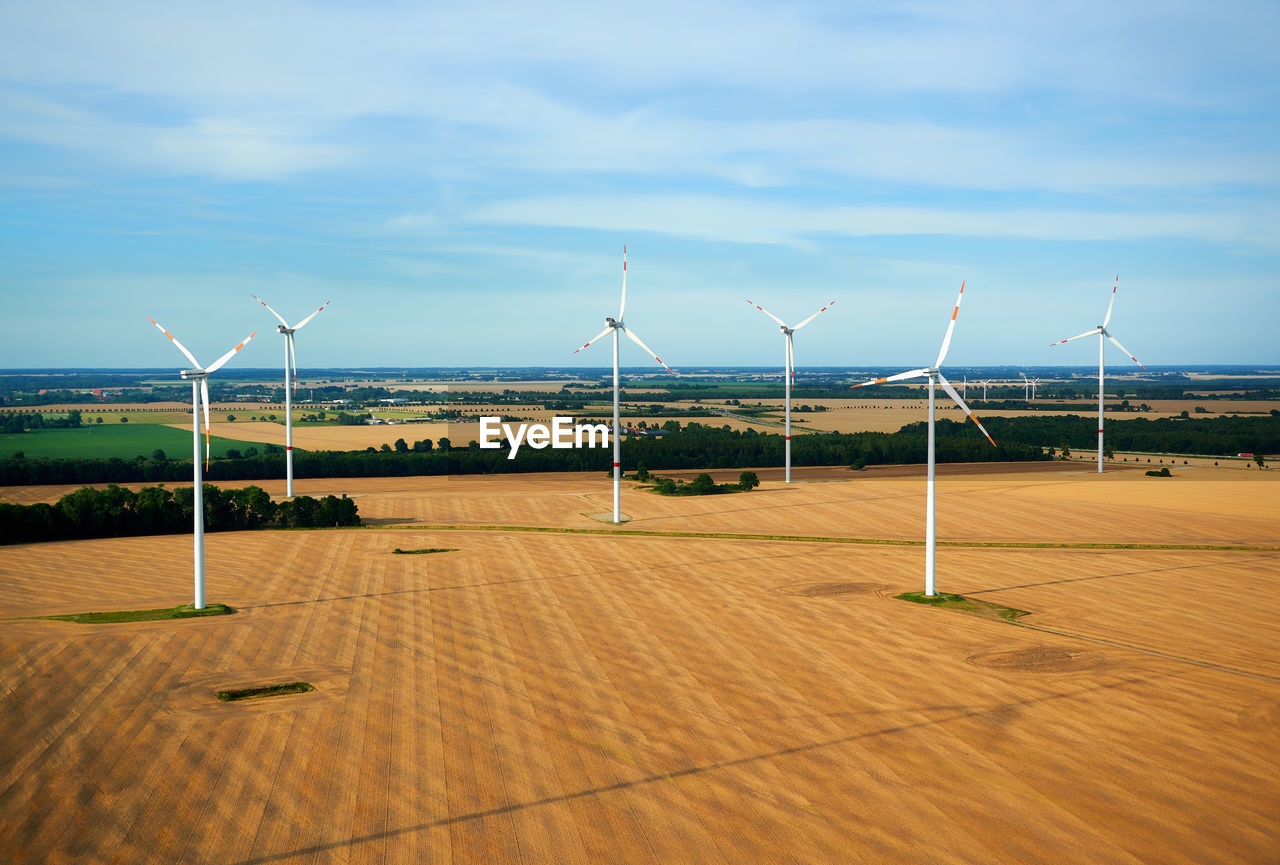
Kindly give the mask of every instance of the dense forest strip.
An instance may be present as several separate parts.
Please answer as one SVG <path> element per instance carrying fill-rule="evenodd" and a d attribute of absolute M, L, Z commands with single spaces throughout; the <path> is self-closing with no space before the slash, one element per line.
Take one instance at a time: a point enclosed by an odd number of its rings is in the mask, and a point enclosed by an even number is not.
<path fill-rule="evenodd" d="M 189 533 L 193 530 L 194 498 L 192 487 L 169 490 L 160 485 L 133 491 L 113 484 L 102 490 L 86 488 L 70 492 L 53 505 L 42 503 L 27 505 L 0 503 L 0 545 L 77 539 Z M 203 486 L 204 525 L 207 532 L 244 530 L 267 527 L 294 528 L 361 525 L 355 501 L 330 495 L 320 499 L 302 496 L 276 503 L 262 488 L 224 489 L 207 484 Z"/>
<path fill-rule="evenodd" d="M 1210 418 L 1187 417 L 1106 419 L 1105 446 L 1116 451 L 1133 451 L 1210 456 L 1233 456 L 1239 453 L 1280 454 L 1280 409 L 1265 416 L 1226 416 Z M 1074 449 L 1097 449 L 1097 415 L 1068 415 L 1012 418 L 994 417 L 984 420 L 984 424 L 999 444 L 1020 443 L 1057 448 L 1064 446 Z M 941 420 L 937 424 L 954 424 L 951 420 Z"/>
<path fill-rule="evenodd" d="M 295 451 L 295 476 L 310 478 L 353 477 L 382 477 L 607 470 L 611 464 L 611 450 L 604 448 L 550 449 L 522 448 L 514 461 L 506 448 L 486 450 L 473 443 L 465 448 L 453 448 L 447 438 L 401 443 L 396 449 L 352 451 Z M 690 423 L 683 426 L 668 420 L 661 435 L 627 436 L 621 444 L 625 466 L 659 470 L 694 468 L 745 468 L 783 463 L 785 439 L 780 435 Z M 139 457 L 135 459 L 0 459 L 0 485 L 35 485 L 183 481 L 191 476 L 190 461 Z M 904 464 L 925 462 L 927 438 L 923 428 L 894 433 L 815 433 L 792 439 L 792 464 L 796 466 Z M 994 449 L 973 426 L 957 426 L 938 436 L 936 450 L 938 462 L 1017 461 L 1048 459 L 1039 446 L 1018 444 Z M 204 477 L 218 481 L 275 479 L 284 476 L 284 453 L 274 452 L 249 457 L 213 459 Z"/>
<path fill-rule="evenodd" d="M 521 450 L 513 461 L 507 449 L 454 448 L 446 438 L 398 443 L 395 449 L 352 451 L 295 451 L 295 475 L 308 478 L 381 477 L 608 470 L 612 452 L 604 448 Z M 668 420 L 657 434 L 625 436 L 622 445 L 623 465 L 629 469 L 739 469 L 783 464 L 785 441 L 782 435 Z M 1280 453 L 1280 411 L 1268 416 L 1108 420 L 1106 446 L 1117 451 L 1219 456 Z M 1096 447 L 1096 419 L 1090 416 L 1066 415 L 983 419 L 998 446 L 993 448 L 972 423 L 937 419 L 936 459 L 941 463 L 1042 460 L 1050 458 L 1047 449 L 1087 450 Z M 135 459 L 0 459 L 0 485 L 33 485 L 77 483 L 182 482 L 191 476 L 190 461 L 139 457 Z M 905 425 L 899 432 L 809 433 L 792 439 L 792 465 L 800 466 L 916 464 L 927 461 L 927 424 L 923 421 Z M 210 480 L 227 481 L 277 479 L 285 474 L 283 451 L 213 460 L 205 476 Z"/>
<path fill-rule="evenodd" d="M 374 530 L 407 531 L 508 532 L 595 535 L 618 535 L 640 537 L 664 538 L 713 539 L 917 547 L 925 546 L 925 539 L 869 538 L 831 536 L 804 536 L 719 532 L 686 532 L 609 528 L 582 528 L 547 526 L 431 524 L 427 525 L 406 524 L 402 525 L 366 527 Z M 1103 550 L 1243 552 L 1280 552 L 1280 545 L 1219 544 L 1163 544 L 1072 542 L 966 541 L 937 540 L 936 546 L 954 548 Z"/>

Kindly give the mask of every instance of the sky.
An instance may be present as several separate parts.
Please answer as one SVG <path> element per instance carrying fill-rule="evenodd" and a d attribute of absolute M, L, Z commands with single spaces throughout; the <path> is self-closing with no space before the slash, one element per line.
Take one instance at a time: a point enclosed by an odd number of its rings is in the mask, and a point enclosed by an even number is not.
<path fill-rule="evenodd" d="M 0 367 L 182 367 L 187 363 L 146 319 L 158 319 L 206 365 L 256 328 L 257 336 L 232 363 L 259 368 L 283 363 L 283 341 L 256 293 L 293 324 L 329 300 L 332 304 L 297 335 L 298 364 L 308 366 L 608 366 L 608 340 L 574 355 L 618 311 L 624 244 L 628 255 L 627 324 L 672 367 L 782 364 L 778 326 L 747 304 L 749 299 L 794 324 L 834 299 L 835 305 L 795 336 L 797 366 L 924 366 L 937 355 L 962 280 L 966 286 L 948 365 L 1088 365 L 1097 359 L 1093 340 L 1049 344 L 1099 325 L 1119 275 L 1111 332 L 1145 364 L 1280 364 L 1280 3 L 1260 2 L 1089 2 L 573 3 L 111 2 L 0 3 Z M 623 366 L 657 366 L 624 340 Z"/>

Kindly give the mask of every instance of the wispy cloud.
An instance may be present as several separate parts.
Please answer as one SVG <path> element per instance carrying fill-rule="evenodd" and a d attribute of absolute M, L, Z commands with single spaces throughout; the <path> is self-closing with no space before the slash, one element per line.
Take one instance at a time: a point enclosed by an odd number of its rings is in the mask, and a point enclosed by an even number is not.
<path fill-rule="evenodd" d="M 1138 238 L 1177 238 L 1221 243 L 1240 242 L 1276 245 L 1274 209 L 1261 224 L 1241 214 L 1206 212 L 1154 212 L 1120 213 L 1015 208 L 992 211 L 919 207 L 811 207 L 792 203 L 693 195 L 651 195 L 614 197 L 558 196 L 505 201 L 478 208 L 469 215 L 474 222 L 586 228 L 608 231 L 647 231 L 719 241 L 792 245 L 821 234 L 854 237 L 901 235 L 950 235 L 968 237 L 1002 237 L 1047 240 L 1092 240 Z"/>

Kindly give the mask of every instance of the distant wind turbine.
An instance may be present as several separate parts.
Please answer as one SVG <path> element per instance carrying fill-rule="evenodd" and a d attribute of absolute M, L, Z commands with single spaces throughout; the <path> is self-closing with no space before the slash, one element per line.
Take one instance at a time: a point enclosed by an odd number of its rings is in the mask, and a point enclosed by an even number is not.
<path fill-rule="evenodd" d="M 620 466 L 620 428 L 619 344 L 619 333 L 623 333 L 644 350 L 669 372 L 675 374 L 662 360 L 629 329 L 624 324 L 627 268 L 626 249 L 624 245 L 623 276 L 621 302 L 617 320 L 606 316 L 607 327 L 573 353 L 579 353 L 611 332 L 613 336 L 613 523 L 621 523 L 620 496 L 621 471 Z"/>
<path fill-rule="evenodd" d="M 987 390 L 991 380 L 983 380 L 979 382 L 983 388 L 983 402 L 985 403 L 987 400 Z"/>
<path fill-rule="evenodd" d="M 931 597 L 936 595 L 935 576 L 935 384 L 940 385 L 953 400 L 976 425 L 995 447 L 995 442 L 942 373 L 940 368 L 949 347 L 964 289 L 963 281 L 956 304 L 935 364 L 931 367 L 917 369 L 853 385 L 854 388 L 893 381 L 904 380 L 923 376 L 928 378 L 928 455 L 926 524 L 925 595 Z"/>
<path fill-rule="evenodd" d="M 196 610 L 205 609 L 204 594 L 204 523 L 199 424 L 202 403 L 206 433 L 206 460 L 209 452 L 209 396 L 207 382 L 208 376 L 222 367 L 256 335 L 256 330 L 208 367 L 203 369 L 190 352 L 158 322 L 147 317 L 159 329 L 192 364 L 193 368 L 180 371 L 180 377 L 192 381 L 193 429 L 193 468 L 194 600 L 193 605 Z"/>
<path fill-rule="evenodd" d="M 285 387 L 286 447 L 286 496 L 293 497 L 292 423 L 291 416 L 292 395 L 297 386 L 297 372 L 294 342 L 294 333 L 303 327 L 328 306 L 331 301 L 327 301 L 320 308 L 292 327 L 273 309 L 260 298 L 255 295 L 250 295 L 276 317 L 281 322 L 277 328 L 278 332 L 286 336 L 285 351 Z"/>
<path fill-rule="evenodd" d="M 784 367 L 785 391 L 785 481 L 791 483 L 791 390 L 794 379 L 794 360 L 793 333 L 802 328 L 834 304 L 834 300 L 795 326 L 788 328 L 783 321 L 759 305 L 750 300 L 746 301 L 779 324 L 785 343 Z"/>
<path fill-rule="evenodd" d="M 1104 355 L 1105 345 L 1104 338 L 1111 341 L 1145 371 L 1145 366 L 1116 339 L 1107 329 L 1111 317 L 1118 285 L 1118 274 L 1103 323 L 1095 328 L 1077 335 L 1052 344 L 1051 347 L 1082 338 L 1095 335 L 1099 337 L 1098 407 L 1097 472 L 1103 473 L 1104 408 Z"/>

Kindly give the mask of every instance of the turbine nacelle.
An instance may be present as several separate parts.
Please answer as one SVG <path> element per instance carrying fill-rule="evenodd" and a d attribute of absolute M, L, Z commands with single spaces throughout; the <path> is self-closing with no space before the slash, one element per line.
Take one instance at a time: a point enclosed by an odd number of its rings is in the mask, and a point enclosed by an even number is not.
<path fill-rule="evenodd" d="M 277 332 L 281 334 L 289 335 L 293 334 L 296 328 L 289 328 L 283 325 L 277 325 Z"/>
<path fill-rule="evenodd" d="M 182 379 L 189 380 L 195 380 L 207 378 L 209 374 L 206 370 L 198 368 L 192 368 L 194 369 L 182 370 L 179 374 Z"/>

